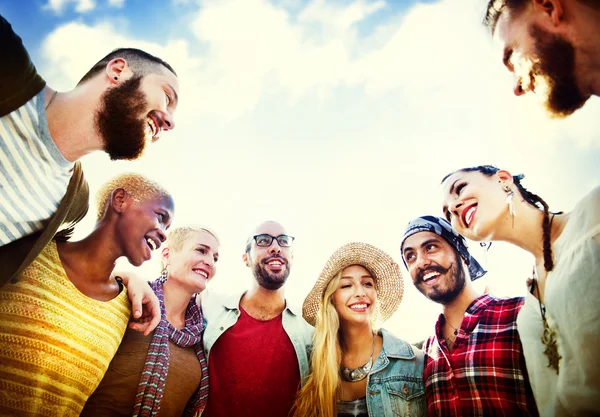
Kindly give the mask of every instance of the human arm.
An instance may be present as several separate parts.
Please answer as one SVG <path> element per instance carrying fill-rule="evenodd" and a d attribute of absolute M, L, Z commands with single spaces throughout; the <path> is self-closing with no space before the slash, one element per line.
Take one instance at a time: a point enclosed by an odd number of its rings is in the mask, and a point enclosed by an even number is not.
<path fill-rule="evenodd" d="M 157 297 L 147 281 L 140 277 L 130 271 L 114 271 L 113 275 L 120 278 L 124 286 L 127 287 L 128 296 L 131 302 L 132 316 L 132 320 L 129 326 L 131 329 L 142 332 L 146 335 L 150 334 L 156 327 L 160 321 L 161 317 L 160 310 L 160 305 Z"/>

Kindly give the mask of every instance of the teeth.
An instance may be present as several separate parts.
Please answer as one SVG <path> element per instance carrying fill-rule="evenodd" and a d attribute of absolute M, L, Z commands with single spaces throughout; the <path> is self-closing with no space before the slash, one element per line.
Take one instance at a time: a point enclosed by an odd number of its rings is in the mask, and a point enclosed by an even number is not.
<path fill-rule="evenodd" d="M 153 119 L 152 118 L 148 118 L 147 120 L 151 130 L 151 136 L 156 136 L 156 133 L 158 130 L 155 124 Z"/>
<path fill-rule="evenodd" d="M 367 304 L 355 304 L 351 306 L 351 309 L 363 309 L 367 308 Z"/>
<path fill-rule="evenodd" d="M 435 272 L 431 272 L 424 275 L 423 280 L 425 281 L 435 277 L 439 275 L 439 273 L 434 271 Z"/>
<path fill-rule="evenodd" d="M 200 275 L 201 275 L 205 278 L 208 278 L 208 274 L 205 271 L 201 270 L 195 270 L 193 271 Z"/>
<path fill-rule="evenodd" d="M 149 246 L 151 247 L 152 251 L 156 250 L 156 245 L 154 241 L 151 238 L 147 238 L 146 240 Z"/>
<path fill-rule="evenodd" d="M 273 261 L 268 263 L 269 265 L 280 266 L 282 265 L 282 263 L 278 261 Z"/>
<path fill-rule="evenodd" d="M 475 207 L 471 207 L 466 213 L 465 215 L 466 225 L 469 226 L 472 220 L 473 214 L 474 216 Z"/>

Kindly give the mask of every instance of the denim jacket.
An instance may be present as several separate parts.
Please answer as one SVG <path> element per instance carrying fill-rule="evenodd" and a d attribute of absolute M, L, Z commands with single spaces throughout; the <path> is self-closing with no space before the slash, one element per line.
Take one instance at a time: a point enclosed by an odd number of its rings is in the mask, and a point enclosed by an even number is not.
<path fill-rule="evenodd" d="M 410 416 L 414 417 L 427 416 L 427 408 L 423 378 L 424 356 L 422 351 L 417 349 L 406 342 L 396 337 L 384 329 L 379 332 L 383 338 L 383 347 L 368 376 L 366 396 L 369 416 L 379 417 L 398 416 Z"/>
<path fill-rule="evenodd" d="M 203 338 L 207 362 L 210 357 L 210 350 L 222 334 L 236 323 L 240 314 L 239 303 L 244 293 L 223 296 L 207 289 L 202 296 L 201 304 L 204 318 L 207 322 Z M 313 328 L 303 319 L 300 308 L 291 305 L 286 301 L 286 306 L 282 315 L 282 322 L 284 330 L 290 339 L 292 343 L 297 356 L 301 379 L 303 382 L 309 371 L 309 349 L 311 349 Z"/>

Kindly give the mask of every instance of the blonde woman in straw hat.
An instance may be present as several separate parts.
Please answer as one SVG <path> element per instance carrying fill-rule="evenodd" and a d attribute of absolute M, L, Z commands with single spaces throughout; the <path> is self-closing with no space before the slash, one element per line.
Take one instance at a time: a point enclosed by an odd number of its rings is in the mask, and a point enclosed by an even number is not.
<path fill-rule="evenodd" d="M 421 351 L 383 329 L 377 329 L 376 324 L 379 320 L 387 320 L 398 307 L 403 296 L 403 283 L 399 266 L 388 254 L 369 244 L 356 242 L 344 245 L 332 254 L 303 305 L 303 316 L 315 329 L 313 338 L 312 369 L 297 397 L 293 410 L 293 417 L 317 416 L 322 417 L 345 416 L 385 416 L 400 415 L 423 416 L 427 415 L 424 384 L 422 378 L 424 358 Z"/>

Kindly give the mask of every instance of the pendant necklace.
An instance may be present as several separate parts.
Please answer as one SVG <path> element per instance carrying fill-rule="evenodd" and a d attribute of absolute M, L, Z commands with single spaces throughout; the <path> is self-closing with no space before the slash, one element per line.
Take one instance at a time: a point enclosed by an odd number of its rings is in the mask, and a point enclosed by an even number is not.
<path fill-rule="evenodd" d="M 372 368 L 373 364 L 373 357 L 374 351 L 376 334 L 373 337 L 372 351 L 370 357 L 367 362 L 363 365 L 356 368 L 347 368 L 341 365 L 340 366 L 340 374 L 343 379 L 348 382 L 357 382 L 363 380 L 369 373 Z"/>
<path fill-rule="evenodd" d="M 457 336 L 460 328 L 460 325 L 459 328 L 456 328 L 453 326 L 446 320 L 445 323 L 449 325 L 454 331 L 453 332 L 454 336 Z"/>
<path fill-rule="evenodd" d="M 559 372 L 559 362 L 562 357 L 559 355 L 558 350 L 555 330 L 550 327 L 546 318 L 546 310 L 545 305 L 541 303 L 539 288 L 536 276 L 535 265 L 533 268 L 532 275 L 533 291 L 537 290 L 537 297 L 544 330 L 543 331 L 541 338 L 542 343 L 546 346 L 544 353 L 548 358 L 548 367 L 553 368 L 558 375 Z"/>

